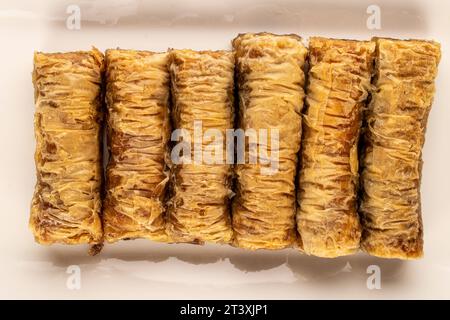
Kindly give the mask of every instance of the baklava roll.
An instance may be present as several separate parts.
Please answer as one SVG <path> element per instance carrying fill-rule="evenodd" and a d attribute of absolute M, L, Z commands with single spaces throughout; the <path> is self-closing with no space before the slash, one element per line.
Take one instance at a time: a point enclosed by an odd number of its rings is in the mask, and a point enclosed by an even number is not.
<path fill-rule="evenodd" d="M 301 112 L 303 107 L 305 75 L 303 71 L 307 50 L 301 42 L 301 38 L 295 35 L 277 35 L 266 33 L 252 34 L 240 34 L 232 43 L 235 51 L 239 100 L 239 126 L 247 135 L 253 132 L 257 132 L 257 138 L 246 139 L 245 147 L 246 155 L 245 163 L 238 164 L 235 171 L 237 179 L 236 196 L 233 203 L 233 213 L 234 245 L 245 249 L 279 249 L 291 246 L 296 240 L 295 223 L 295 182 L 297 159 L 301 137 Z M 267 138 L 260 135 L 265 129 L 267 133 Z M 266 155 L 261 156 L 261 150 L 265 150 Z"/>
<path fill-rule="evenodd" d="M 387 258 L 412 259 L 421 257 L 423 253 L 423 234 L 421 212 L 420 185 L 422 162 L 422 152 L 428 115 L 431 108 L 435 88 L 434 83 L 440 58 L 440 44 L 430 41 L 382 39 L 376 39 L 376 74 L 372 99 L 367 112 L 364 153 L 362 157 L 362 199 L 360 205 L 360 213 L 362 217 L 363 231 L 361 246 L 368 253 L 375 256 Z"/>
<path fill-rule="evenodd" d="M 231 189 L 232 166 L 226 162 L 226 131 L 233 128 L 234 120 L 233 102 L 234 76 L 234 60 L 232 52 L 224 51 L 211 51 L 173 50 L 170 53 L 170 69 L 172 86 L 173 108 L 173 120 L 175 128 L 185 132 L 172 151 L 172 160 L 181 154 L 176 152 L 178 146 L 184 143 L 189 145 L 189 149 L 183 155 L 183 162 L 173 163 L 171 174 L 171 198 L 169 202 L 167 227 L 167 231 L 173 241 L 180 242 L 202 243 L 206 242 L 229 243 L 232 237 L 232 233 L 229 208 L 229 198 L 231 194 Z M 215 152 L 209 152 L 212 145 Z M 209 138 L 208 133 L 213 133 Z"/>
<path fill-rule="evenodd" d="M 309 57 L 310 67 L 305 110 L 303 118 L 303 131 L 298 197 L 297 226 L 300 237 L 300 247 L 307 254 L 323 257 L 336 257 L 354 253 L 359 249 L 361 230 L 357 209 L 358 169 L 358 144 L 363 112 L 370 90 L 375 46 L 375 42 L 367 41 L 341 40 L 313 37 L 309 43 Z"/>
<path fill-rule="evenodd" d="M 35 92 L 35 108 L 34 125 L 36 142 L 35 159 L 37 178 L 31 209 L 30 226 L 38 243 L 45 244 L 59 243 L 70 244 L 99 244 L 102 240 L 102 229 L 100 216 L 101 206 L 102 167 L 101 162 L 101 89 L 103 66 L 103 55 L 96 48 L 92 50 L 66 53 L 34 53 L 34 62 L 33 80 Z"/>
<path fill-rule="evenodd" d="M 114 242 L 121 239 L 143 238 L 159 241 L 166 241 L 164 209 L 163 200 L 168 179 L 168 171 L 165 159 L 168 152 L 168 143 L 170 132 L 169 109 L 169 99 L 170 83 L 167 65 L 168 57 L 167 53 L 156 53 L 145 51 L 123 50 L 106 50 L 106 89 L 108 136 L 110 158 L 107 168 L 106 177 L 107 181 L 103 220 L 105 241 Z"/>

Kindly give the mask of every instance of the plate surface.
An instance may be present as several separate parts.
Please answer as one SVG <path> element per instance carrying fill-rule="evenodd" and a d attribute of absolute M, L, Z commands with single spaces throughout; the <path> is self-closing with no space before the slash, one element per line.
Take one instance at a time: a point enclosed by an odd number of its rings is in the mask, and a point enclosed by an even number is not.
<path fill-rule="evenodd" d="M 0 33 L 3 45 L 0 54 L 0 199 L 0 250 L 2 257 L 0 267 L 0 298 L 138 298 L 297 299 L 360 298 L 383 299 L 400 298 L 450 298 L 450 107 L 450 90 L 449 19 L 450 3 L 439 1 L 376 1 L 378 7 L 372 7 L 372 1 L 239 1 L 150 1 L 126 0 L 102 1 L 5 1 L 0 2 Z M 231 39 L 239 32 L 268 31 L 279 33 L 297 33 L 306 39 L 313 35 L 346 38 L 367 39 L 374 35 L 401 38 L 435 39 L 441 43 L 443 52 L 437 83 L 435 101 L 429 120 L 423 159 L 422 204 L 425 233 L 425 257 L 418 261 L 381 260 L 363 254 L 331 260 L 303 256 L 294 250 L 249 252 L 229 247 L 209 245 L 203 246 L 156 244 L 143 240 L 129 241 L 107 246 L 101 254 L 95 257 L 86 256 L 86 247 L 43 246 L 36 245 L 27 227 L 30 202 L 35 182 L 33 120 L 33 91 L 31 76 L 33 51 L 59 51 L 87 49 L 93 44 L 102 50 L 115 47 L 163 51 L 168 48 L 217 49 L 229 48 Z M 373 270 L 380 271 L 381 289 L 374 288 Z M 79 8 L 81 15 L 80 29 L 72 18 Z M 378 9 L 381 17 L 380 30 L 373 18 Z M 81 282 L 73 282 L 79 270 Z"/>

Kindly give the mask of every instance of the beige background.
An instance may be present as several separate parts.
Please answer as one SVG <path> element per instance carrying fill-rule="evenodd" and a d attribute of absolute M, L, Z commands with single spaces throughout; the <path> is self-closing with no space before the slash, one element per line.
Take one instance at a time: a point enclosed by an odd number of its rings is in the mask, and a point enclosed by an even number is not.
<path fill-rule="evenodd" d="M 372 1 L 241 1 L 180 1 L 171 0 L 148 2 L 130 0 L 98 1 L 0 1 L 0 32 L 2 43 L 0 54 L 0 219 L 0 298 L 294 298 L 450 298 L 450 107 L 450 84 L 449 54 L 450 36 L 449 3 L 442 1 L 376 1 L 381 9 L 381 30 L 370 30 L 366 27 L 367 7 Z M 435 101 L 429 120 L 424 156 L 422 190 L 425 231 L 425 258 L 419 261 L 405 262 L 380 260 L 363 254 L 331 260 L 303 256 L 293 250 L 274 252 L 247 252 L 229 247 L 155 244 L 145 241 L 131 241 L 109 246 L 97 257 L 87 257 L 85 247 L 42 247 L 35 244 L 27 227 L 30 201 L 34 185 L 33 89 L 31 83 L 32 55 L 34 50 L 48 51 L 86 49 L 93 44 L 102 50 L 112 47 L 158 50 L 164 50 L 168 47 L 203 49 L 229 48 L 230 40 L 238 33 L 247 31 L 270 31 L 278 33 L 297 33 L 306 38 L 312 35 L 365 39 L 375 35 L 397 37 L 434 39 L 441 42 L 443 51 Z M 80 4 L 82 18 L 81 29 L 73 31 L 66 29 L 67 4 Z M 381 290 L 369 290 L 366 285 L 368 266 L 374 264 L 381 267 Z M 68 265 L 79 265 L 81 272 L 81 290 L 69 290 L 66 285 Z"/>

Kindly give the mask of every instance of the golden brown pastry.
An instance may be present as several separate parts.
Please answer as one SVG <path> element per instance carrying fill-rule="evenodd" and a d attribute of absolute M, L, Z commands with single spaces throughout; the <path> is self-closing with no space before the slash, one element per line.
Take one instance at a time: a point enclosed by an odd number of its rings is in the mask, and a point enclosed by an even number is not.
<path fill-rule="evenodd" d="M 36 142 L 35 160 L 37 175 L 37 181 L 31 207 L 30 227 L 34 234 L 36 241 L 42 244 L 62 243 L 69 244 L 80 244 L 84 243 L 97 244 L 102 242 L 102 230 L 100 217 L 101 205 L 100 193 L 102 181 L 102 175 L 100 146 L 101 108 L 101 86 L 103 66 L 103 55 L 96 48 L 92 50 L 66 53 L 34 53 L 34 63 L 33 80 L 35 91 L 35 113 L 34 122 Z"/>
<path fill-rule="evenodd" d="M 172 196 L 169 202 L 167 230 L 173 241 L 198 243 L 209 242 L 229 243 L 232 237 L 232 232 L 229 211 L 229 202 L 232 168 L 225 160 L 226 151 L 225 140 L 227 129 L 232 129 L 234 119 L 233 114 L 234 62 L 233 53 L 226 51 L 213 51 L 171 50 L 170 55 L 170 67 L 174 108 L 173 112 L 174 126 L 178 129 L 185 129 L 191 138 L 191 154 L 189 158 L 191 163 L 174 163 L 172 169 Z M 219 147 L 223 155 L 223 164 L 217 163 L 214 157 L 199 159 L 194 159 L 194 151 L 204 156 L 210 154 L 205 152 L 213 140 L 204 138 L 200 141 L 194 141 L 194 125 L 199 125 L 201 120 L 200 135 L 206 134 L 208 129 L 215 129 L 222 135 L 223 140 Z"/>
<path fill-rule="evenodd" d="M 359 248 L 361 228 L 357 211 L 358 161 L 358 142 L 363 110 L 370 88 L 375 43 L 370 41 L 361 41 L 330 39 L 318 37 L 312 37 L 309 43 L 309 55 L 310 67 L 305 110 L 303 120 L 303 131 L 298 198 L 297 224 L 301 239 L 300 244 L 305 253 L 322 257 L 335 257 L 355 253 Z"/>
<path fill-rule="evenodd" d="M 239 97 L 239 127 L 245 130 L 252 129 L 265 129 L 273 133 L 278 128 L 279 139 L 277 169 L 271 175 L 261 170 L 266 164 L 260 163 L 249 163 L 252 147 L 248 140 L 246 144 L 246 163 L 236 165 L 237 185 L 236 196 L 233 203 L 233 214 L 234 244 L 239 247 L 249 249 L 281 249 L 292 245 L 295 240 L 295 182 L 297 155 L 300 147 L 301 131 L 301 112 L 303 105 L 304 93 L 303 88 L 305 80 L 303 69 L 307 51 L 301 42 L 301 38 L 295 35 L 276 35 L 267 33 L 251 34 L 240 34 L 232 43 L 235 51 Z M 257 148 L 267 148 L 269 154 L 272 147 L 272 140 L 268 138 L 266 143 L 258 136 Z"/>
<path fill-rule="evenodd" d="M 169 121 L 169 73 L 167 67 L 168 55 L 164 53 L 156 53 L 145 51 L 123 50 L 106 50 L 106 97 L 108 108 L 108 133 L 110 160 L 107 169 L 107 183 L 103 217 L 105 240 L 109 242 L 132 238 L 145 238 L 157 241 L 166 241 L 163 197 L 168 179 L 165 158 L 168 151 L 168 141 L 170 132 Z"/>
<path fill-rule="evenodd" d="M 435 88 L 434 83 L 440 58 L 440 45 L 435 42 L 412 40 L 377 39 L 375 88 L 367 114 L 364 155 L 362 157 L 362 169 L 361 182 L 363 191 L 360 209 L 363 224 L 362 249 L 372 255 L 387 258 L 412 259 L 421 257 L 423 253 L 423 236 L 420 199 L 421 157 L 427 119 L 432 103 Z"/>

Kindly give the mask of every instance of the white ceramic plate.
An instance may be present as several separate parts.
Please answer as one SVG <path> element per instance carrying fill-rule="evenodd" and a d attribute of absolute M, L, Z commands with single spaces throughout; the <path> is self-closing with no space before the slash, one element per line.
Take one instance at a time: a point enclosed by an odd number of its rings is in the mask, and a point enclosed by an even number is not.
<path fill-rule="evenodd" d="M 376 1 L 381 15 L 381 29 L 369 29 L 367 23 L 372 1 L 258 1 L 254 0 L 208 1 L 145 1 L 131 0 L 93 1 L 70 0 L 56 1 L 14 1 L 2 0 L 0 4 L 0 31 L 2 46 L 0 52 L 0 150 L 0 298 L 223 298 L 315 299 L 320 298 L 450 298 L 450 107 L 450 71 L 449 67 L 450 23 L 450 3 L 442 1 Z M 43 247 L 35 244 L 27 227 L 30 201 L 35 183 L 33 120 L 33 91 L 31 76 L 33 50 L 58 51 L 88 49 L 92 44 L 102 50 L 113 47 L 156 50 L 164 50 L 169 47 L 201 49 L 230 48 L 230 41 L 236 34 L 248 31 L 269 31 L 277 33 L 297 33 L 306 39 L 312 35 L 346 38 L 367 39 L 374 35 L 407 38 L 434 39 L 442 43 L 442 56 L 434 106 L 430 115 L 425 147 L 422 187 L 423 213 L 425 232 L 425 257 L 418 261 L 381 260 L 363 254 L 331 260 L 303 256 L 294 250 L 249 252 L 225 246 L 166 245 L 137 240 L 106 246 L 101 254 L 95 257 L 86 256 L 86 247 L 53 246 Z M 77 5 L 81 14 L 80 30 L 67 28 L 67 19 L 75 11 L 71 4 Z M 381 275 L 381 289 L 373 288 L 374 281 L 367 272 L 378 268 Z M 78 269 L 81 280 L 79 290 L 73 281 Z"/>

